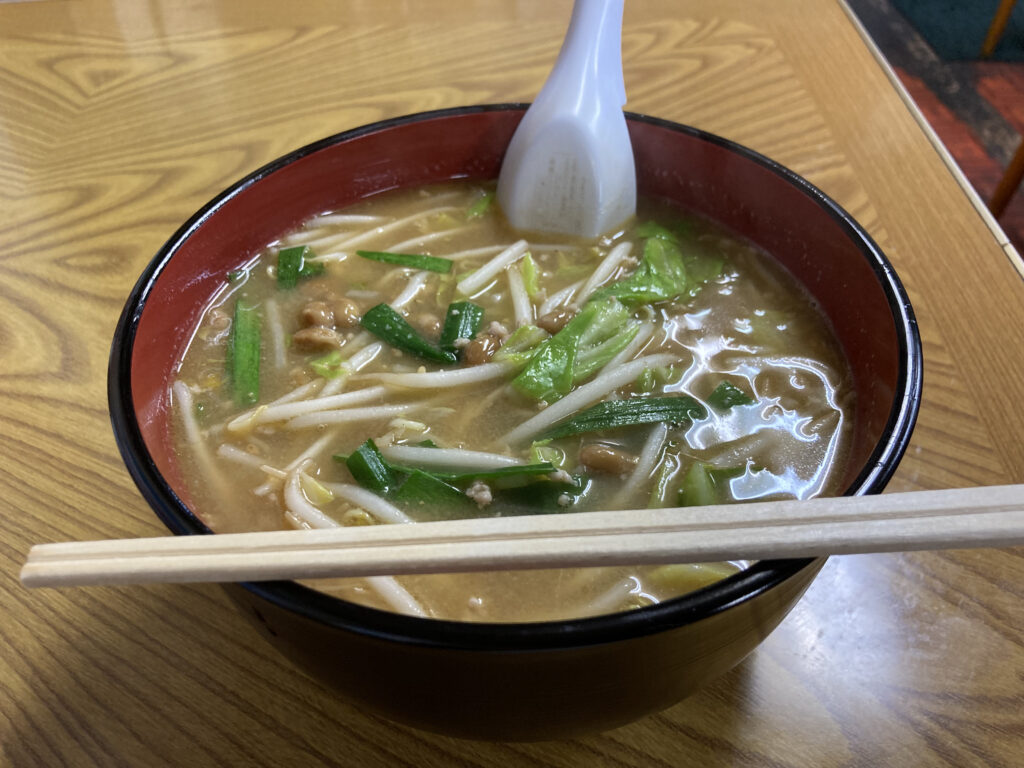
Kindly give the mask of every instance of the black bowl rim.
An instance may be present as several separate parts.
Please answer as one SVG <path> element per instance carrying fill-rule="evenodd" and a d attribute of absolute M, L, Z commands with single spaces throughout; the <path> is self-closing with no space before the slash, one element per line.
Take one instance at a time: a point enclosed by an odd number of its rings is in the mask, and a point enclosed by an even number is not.
<path fill-rule="evenodd" d="M 331 627 L 382 640 L 425 647 L 492 652 L 561 650 L 637 638 L 699 621 L 766 592 L 816 563 L 815 558 L 762 561 L 721 581 L 682 596 L 649 607 L 583 619 L 526 623 L 473 623 L 416 617 L 370 608 L 338 599 L 291 581 L 252 582 L 241 585 L 249 592 L 279 607 Z M 339 142 L 407 123 L 489 111 L 525 111 L 529 104 L 502 103 L 433 110 L 378 121 L 313 142 L 264 165 L 220 193 L 185 222 L 158 251 L 140 277 L 126 301 L 113 338 L 108 371 L 108 402 L 117 445 L 129 472 L 144 498 L 173 534 L 212 534 L 162 478 L 148 451 L 135 416 L 130 375 L 135 335 L 145 302 L 168 261 L 187 238 L 229 200 L 267 176 L 297 160 Z M 894 402 L 886 426 L 887 438 L 879 443 L 845 496 L 882 492 L 907 448 L 917 416 L 922 385 L 922 356 L 920 336 L 909 299 L 891 264 L 865 230 L 838 204 L 799 175 L 751 149 L 705 131 L 658 118 L 627 112 L 628 120 L 664 127 L 727 149 L 775 173 L 810 197 L 838 223 L 867 259 L 884 290 L 896 325 L 900 358 L 904 362 L 898 381 L 899 398 Z"/>

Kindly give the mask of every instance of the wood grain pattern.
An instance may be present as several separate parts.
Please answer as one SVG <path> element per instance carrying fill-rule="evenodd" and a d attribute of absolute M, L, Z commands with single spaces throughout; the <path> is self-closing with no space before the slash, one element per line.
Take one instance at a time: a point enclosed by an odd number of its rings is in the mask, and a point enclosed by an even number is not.
<path fill-rule="evenodd" d="M 28 592 L 15 579 L 29 545 L 42 541 L 157 535 L 163 530 L 139 497 L 121 463 L 107 422 L 105 381 L 108 346 L 123 300 L 153 252 L 193 211 L 230 182 L 296 146 L 372 120 L 432 108 L 532 98 L 556 54 L 571 2 L 458 2 L 358 1 L 310 6 L 278 3 L 52 0 L 0 4 L 0 504 L 0 764 L 19 766 L 91 765 L 638 766 L 717 765 L 802 766 L 1017 766 L 1024 743 L 1024 557 L 1020 549 L 832 558 L 796 610 L 750 659 L 721 680 L 669 711 L 615 731 L 571 742 L 527 745 L 463 743 L 391 725 L 357 710 L 297 673 L 258 637 L 215 586 L 180 586 Z M 863 222 L 895 263 L 914 301 L 925 345 L 925 397 L 913 443 L 890 488 L 904 490 L 1024 482 L 1024 362 L 1024 288 L 1020 276 L 836 3 L 648 0 L 627 3 L 623 54 L 630 109 L 689 123 L 747 144 L 806 175 Z"/>

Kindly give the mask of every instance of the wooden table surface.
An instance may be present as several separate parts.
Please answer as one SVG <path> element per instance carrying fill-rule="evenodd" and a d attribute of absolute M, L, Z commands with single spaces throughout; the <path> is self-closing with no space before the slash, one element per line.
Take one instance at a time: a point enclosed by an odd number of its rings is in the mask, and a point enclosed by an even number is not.
<path fill-rule="evenodd" d="M 346 3 L 45 0 L 0 5 L 0 761 L 13 766 L 398 765 L 535 765 L 1020 766 L 1024 749 L 1024 553 L 1019 549 L 832 558 L 791 616 L 748 660 L 694 697 L 661 714 L 611 732 L 573 741 L 518 745 L 460 742 L 389 724 L 341 701 L 297 672 L 258 637 L 215 585 L 25 591 L 16 576 L 31 543 L 163 534 L 119 460 L 108 421 L 105 388 L 108 346 L 120 309 L 142 268 L 179 223 L 226 185 L 280 154 L 315 139 L 374 120 L 433 108 L 533 98 L 555 57 L 572 0 L 467 1 L 354 0 Z M 807 176 L 861 220 L 894 262 L 914 302 L 925 342 L 925 389 L 918 427 L 890 491 L 1024 482 L 1024 284 L 1018 257 L 964 189 L 845 11 L 835 0 L 629 0 L 625 13 L 623 55 L 630 109 L 695 125 L 750 146 Z"/>

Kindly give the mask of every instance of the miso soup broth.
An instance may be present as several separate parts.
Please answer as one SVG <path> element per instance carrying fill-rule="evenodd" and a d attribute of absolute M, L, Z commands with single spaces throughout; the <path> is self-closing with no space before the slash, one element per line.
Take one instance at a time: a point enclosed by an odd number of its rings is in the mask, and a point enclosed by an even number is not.
<path fill-rule="evenodd" d="M 662 205 L 644 203 L 635 222 L 594 242 L 524 235 L 508 228 L 488 186 L 463 182 L 381 194 L 351 208 L 314 217 L 227 276 L 197 329 L 172 388 L 178 446 L 197 514 L 216 532 L 409 523 L 461 517 L 538 514 L 689 505 L 835 494 L 848 444 L 854 394 L 848 369 L 827 322 L 798 283 L 766 254 L 711 222 Z M 466 621 L 538 621 L 600 614 L 659 602 L 716 581 L 747 565 L 734 563 L 323 580 L 310 585 L 347 600 L 406 613 Z"/>

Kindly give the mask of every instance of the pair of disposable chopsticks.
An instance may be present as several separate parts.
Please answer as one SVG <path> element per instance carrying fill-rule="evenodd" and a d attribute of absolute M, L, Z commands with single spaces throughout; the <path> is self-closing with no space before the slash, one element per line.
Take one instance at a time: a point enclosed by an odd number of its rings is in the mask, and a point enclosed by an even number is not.
<path fill-rule="evenodd" d="M 1006 547 L 1024 544 L 1024 485 L 712 506 L 455 520 L 420 524 L 45 544 L 33 546 L 20 576 L 28 587 L 132 584 L 151 582 L 234 582 L 354 576 L 669 563 L 814 557 L 826 555 L 978 547 Z"/>

